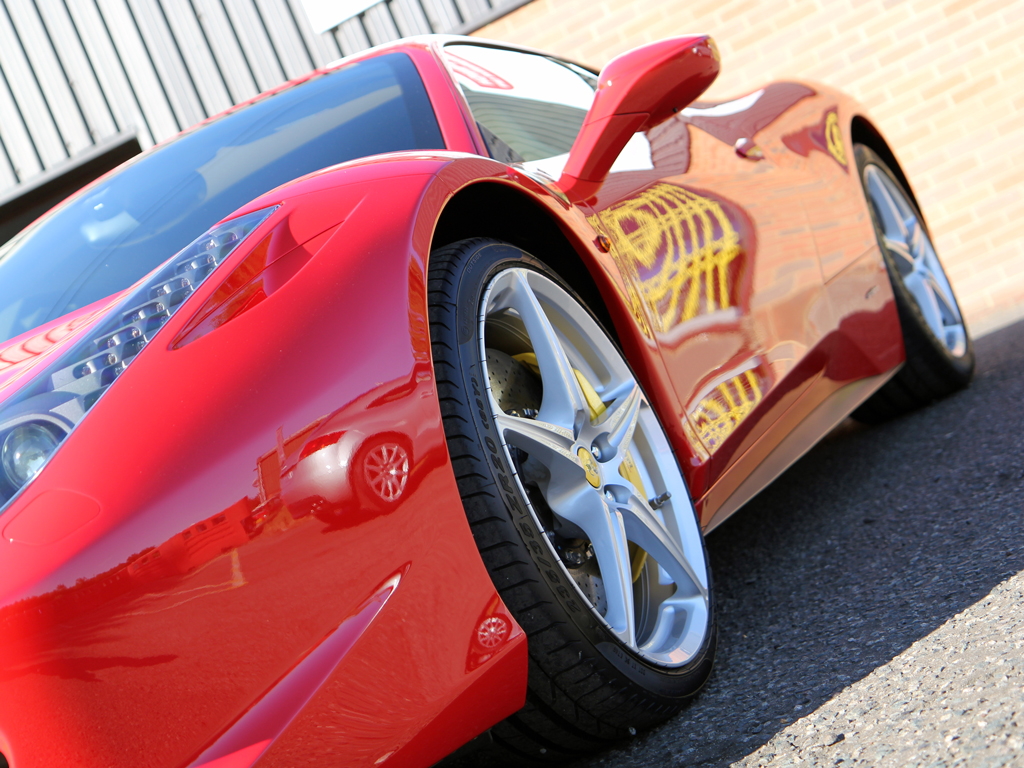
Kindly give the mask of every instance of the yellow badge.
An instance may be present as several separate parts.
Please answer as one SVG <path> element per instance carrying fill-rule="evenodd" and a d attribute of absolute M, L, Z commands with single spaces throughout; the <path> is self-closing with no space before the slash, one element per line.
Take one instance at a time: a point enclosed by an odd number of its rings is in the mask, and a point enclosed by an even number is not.
<path fill-rule="evenodd" d="M 841 129 L 836 111 L 828 112 L 826 120 L 825 133 L 827 148 L 836 161 L 845 167 L 847 164 L 846 154 Z"/>
<path fill-rule="evenodd" d="M 596 461 L 591 453 L 585 447 L 580 447 L 576 453 L 580 459 L 588 481 L 594 488 L 599 488 L 601 479 L 599 469 Z"/>

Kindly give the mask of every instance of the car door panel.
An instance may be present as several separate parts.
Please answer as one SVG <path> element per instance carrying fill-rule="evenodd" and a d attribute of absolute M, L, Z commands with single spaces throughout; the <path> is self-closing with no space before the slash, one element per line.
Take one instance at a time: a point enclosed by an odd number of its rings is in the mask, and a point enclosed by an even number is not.
<path fill-rule="evenodd" d="M 652 183 L 649 171 L 613 172 L 597 196 L 595 208 L 615 244 L 624 271 L 635 284 L 692 427 L 711 456 L 711 483 L 722 477 L 739 457 L 773 425 L 775 411 L 808 387 L 816 371 L 805 372 L 801 365 L 827 332 L 831 317 L 824 294 L 817 255 L 803 208 L 789 204 L 787 190 L 800 180 L 797 173 L 772 163 L 741 158 L 722 139 L 677 118 L 649 133 L 655 171 L 663 180 Z"/>

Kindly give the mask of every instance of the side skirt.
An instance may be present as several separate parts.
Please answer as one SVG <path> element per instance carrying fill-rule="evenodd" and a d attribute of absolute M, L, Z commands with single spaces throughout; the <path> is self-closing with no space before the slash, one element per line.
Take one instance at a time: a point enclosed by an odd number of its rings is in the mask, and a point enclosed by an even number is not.
<path fill-rule="evenodd" d="M 710 532 L 754 497 L 800 458 L 900 370 L 902 364 L 885 373 L 849 383 L 838 388 L 815 408 L 757 464 L 753 470 L 713 513 L 704 530 Z M 716 494 L 714 486 L 705 496 L 706 502 L 711 502 Z M 748 450 L 747 455 L 757 455 L 757 443 Z M 739 469 L 742 464 L 742 459 L 733 469 Z"/>

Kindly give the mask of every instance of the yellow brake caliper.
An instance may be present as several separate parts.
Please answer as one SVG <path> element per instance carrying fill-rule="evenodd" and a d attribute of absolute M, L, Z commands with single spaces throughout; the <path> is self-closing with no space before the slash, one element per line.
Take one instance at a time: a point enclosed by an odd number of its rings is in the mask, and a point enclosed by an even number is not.
<path fill-rule="evenodd" d="M 607 406 L 603 403 L 590 382 L 578 370 L 572 369 L 589 407 L 591 423 L 607 410 Z M 644 487 L 643 482 L 630 451 L 627 448 L 619 469 L 619 474 L 633 485 L 644 498 L 649 498 Z M 638 581 L 647 557 L 647 552 L 632 542 L 628 543 L 630 555 L 633 582 Z M 535 352 L 513 355 L 514 359 L 524 364 L 540 377 L 540 371 Z"/>

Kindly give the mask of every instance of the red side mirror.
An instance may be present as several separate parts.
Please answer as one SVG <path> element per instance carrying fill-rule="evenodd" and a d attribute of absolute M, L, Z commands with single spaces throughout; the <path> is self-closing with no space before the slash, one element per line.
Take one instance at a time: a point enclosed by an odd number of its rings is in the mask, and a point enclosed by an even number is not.
<path fill-rule="evenodd" d="M 585 198 L 595 191 L 634 132 L 650 129 L 664 121 L 697 98 L 715 80 L 720 68 L 720 57 L 711 36 L 701 35 L 666 39 L 627 52 L 610 61 L 600 73 L 599 84 L 592 106 L 572 147 L 558 184 L 563 191 Z"/>

